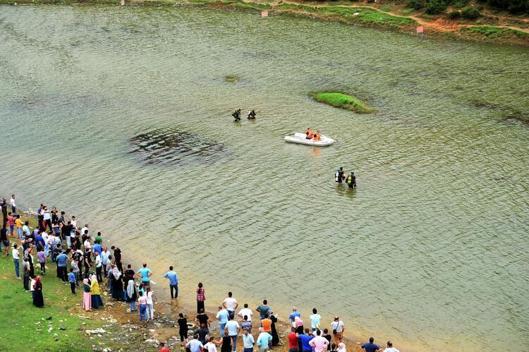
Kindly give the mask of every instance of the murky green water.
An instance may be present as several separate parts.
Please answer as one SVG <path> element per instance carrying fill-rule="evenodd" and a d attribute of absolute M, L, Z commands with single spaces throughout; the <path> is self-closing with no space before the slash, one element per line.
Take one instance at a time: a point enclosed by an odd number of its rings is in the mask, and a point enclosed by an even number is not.
<path fill-rule="evenodd" d="M 207 284 L 212 307 L 229 286 L 240 298 L 257 300 L 267 296 L 275 307 L 302 306 L 306 316 L 314 304 L 327 315 L 339 313 L 355 336 L 373 334 L 381 341 L 390 338 L 405 349 L 436 351 L 526 351 L 529 343 L 529 128 L 504 117 L 529 115 L 529 52 L 525 49 L 419 39 L 410 36 L 287 17 L 260 19 L 256 15 L 195 9 L 87 8 L 2 6 L 0 10 L 0 193 L 17 193 L 20 203 L 35 207 L 41 200 L 76 212 L 95 226 L 105 224 L 108 234 L 138 260 L 145 258 L 160 270 L 171 262 L 179 268 L 188 296 L 198 277 Z M 195 137 L 186 146 L 191 158 L 176 156 L 177 162 L 145 162 L 129 141 L 133 137 L 161 129 Z M 309 91 L 336 88 L 353 92 L 380 110 L 376 115 L 357 115 L 314 103 L 306 96 Z M 334 146 L 320 150 L 283 143 L 281 136 L 310 125 L 338 140 Z M 334 185 L 333 172 L 338 165 L 357 170 L 359 188 L 354 194 Z M 258 110 L 258 121 L 233 125 L 230 114 L 235 107 Z M 200 148 L 221 145 L 222 152 L 201 158 Z M 223 82 L 228 73 L 242 77 L 238 84 Z"/>

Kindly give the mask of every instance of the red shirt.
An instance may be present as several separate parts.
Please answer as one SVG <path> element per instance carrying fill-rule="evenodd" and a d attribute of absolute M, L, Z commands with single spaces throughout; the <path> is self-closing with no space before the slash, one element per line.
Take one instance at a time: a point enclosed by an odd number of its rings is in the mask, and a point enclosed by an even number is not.
<path fill-rule="evenodd" d="M 298 340 L 297 336 L 295 332 L 290 332 L 287 337 L 288 339 L 288 348 L 291 349 L 298 349 Z"/>
<path fill-rule="evenodd" d="M 166 346 L 165 346 L 158 351 L 160 352 L 170 352 L 170 349 Z"/>

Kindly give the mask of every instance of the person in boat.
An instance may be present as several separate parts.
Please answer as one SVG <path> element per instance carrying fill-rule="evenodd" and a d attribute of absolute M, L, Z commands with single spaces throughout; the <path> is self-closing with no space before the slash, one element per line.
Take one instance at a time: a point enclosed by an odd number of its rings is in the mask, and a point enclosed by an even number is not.
<path fill-rule="evenodd" d="M 313 130 L 312 132 L 311 128 L 307 128 L 306 133 L 305 131 L 306 137 L 306 139 L 310 139 L 309 140 L 313 138 Z"/>
<path fill-rule="evenodd" d="M 352 173 L 347 177 L 346 182 L 349 188 L 351 189 L 356 188 L 356 175 L 355 177 L 354 172 L 350 172 Z"/>
<path fill-rule="evenodd" d="M 234 117 L 234 122 L 240 122 L 241 109 L 237 109 L 233 114 L 232 112 L 232 116 Z"/>
<path fill-rule="evenodd" d="M 320 141 L 321 139 L 321 135 L 319 130 L 317 130 L 317 132 L 313 134 L 313 140 L 316 141 Z"/>
<path fill-rule="evenodd" d="M 343 169 L 343 167 L 341 167 L 336 171 L 335 176 L 335 182 L 340 184 L 344 181 L 345 177 Z"/>
<path fill-rule="evenodd" d="M 256 119 L 256 115 L 255 110 L 252 109 L 248 114 L 247 117 L 249 120 L 254 120 Z"/>

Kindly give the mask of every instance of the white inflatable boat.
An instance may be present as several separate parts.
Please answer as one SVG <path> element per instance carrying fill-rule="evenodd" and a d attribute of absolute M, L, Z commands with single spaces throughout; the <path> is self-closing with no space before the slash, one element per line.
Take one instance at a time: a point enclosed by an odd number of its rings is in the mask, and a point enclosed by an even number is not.
<path fill-rule="evenodd" d="M 315 141 L 311 139 L 307 139 L 305 134 L 303 133 L 294 133 L 293 135 L 289 135 L 284 137 L 285 141 L 290 143 L 294 143 L 315 146 L 322 147 L 332 145 L 335 141 L 332 139 L 323 135 L 320 136 L 320 140 L 319 141 Z"/>

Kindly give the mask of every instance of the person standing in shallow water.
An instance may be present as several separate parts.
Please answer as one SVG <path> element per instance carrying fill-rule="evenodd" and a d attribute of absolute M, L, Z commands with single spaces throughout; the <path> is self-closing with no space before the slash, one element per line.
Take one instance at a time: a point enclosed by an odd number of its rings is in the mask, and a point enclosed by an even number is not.
<path fill-rule="evenodd" d="M 164 278 L 168 279 L 169 281 L 170 290 L 171 298 L 178 298 L 178 277 L 175 271 L 173 271 L 173 266 L 169 266 L 169 271 L 164 274 Z"/>
<path fill-rule="evenodd" d="M 205 294 L 205 290 L 202 283 L 200 281 L 198 284 L 198 287 L 196 291 L 197 310 L 197 314 L 198 314 L 205 310 L 205 302 L 206 298 Z"/>

